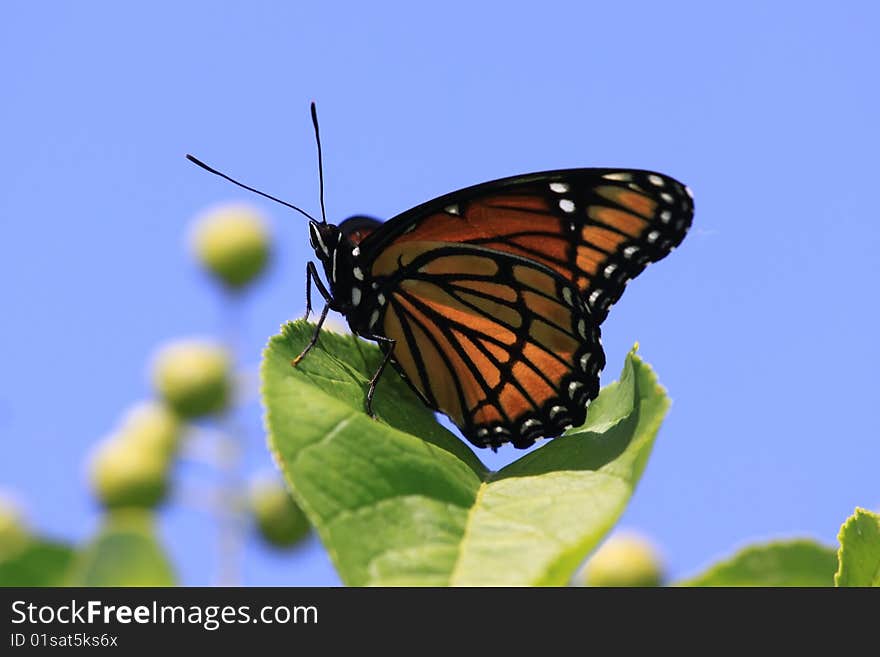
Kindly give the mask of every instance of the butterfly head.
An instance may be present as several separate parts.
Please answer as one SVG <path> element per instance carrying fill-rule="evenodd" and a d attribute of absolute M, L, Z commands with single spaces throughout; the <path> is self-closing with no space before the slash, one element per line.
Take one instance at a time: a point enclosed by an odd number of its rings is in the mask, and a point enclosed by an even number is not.
<path fill-rule="evenodd" d="M 363 279 L 363 272 L 358 268 L 357 257 L 359 250 L 348 238 L 338 226 L 332 224 L 313 221 L 309 223 L 310 241 L 312 247 L 323 266 L 326 277 L 329 282 L 336 309 L 342 309 L 350 298 L 354 306 L 358 293 L 353 292 L 354 286 Z"/>
<path fill-rule="evenodd" d="M 332 224 L 310 221 L 309 225 L 310 241 L 311 246 L 320 260 L 325 263 L 330 261 L 342 237 L 338 227 Z"/>

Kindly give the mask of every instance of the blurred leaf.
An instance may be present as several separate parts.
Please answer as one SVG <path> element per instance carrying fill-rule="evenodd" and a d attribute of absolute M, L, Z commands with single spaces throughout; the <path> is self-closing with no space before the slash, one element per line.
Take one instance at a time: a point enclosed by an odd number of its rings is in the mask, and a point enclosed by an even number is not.
<path fill-rule="evenodd" d="M 59 542 L 35 538 L 29 538 L 27 543 L 20 549 L 0 560 L 0 587 L 31 587 L 58 586 L 63 584 L 65 576 L 74 558 L 74 550 L 69 546 Z"/>
<path fill-rule="evenodd" d="M 880 515 L 858 507 L 843 525 L 838 536 L 840 544 L 838 555 L 839 567 L 834 579 L 836 586 L 857 587 L 880 587 Z"/>
<path fill-rule="evenodd" d="M 174 586 L 176 580 L 171 564 L 155 536 L 153 527 L 152 516 L 147 512 L 116 512 L 107 516 L 104 525 L 95 538 L 82 549 L 73 566 L 67 584 L 71 586 Z"/>
<path fill-rule="evenodd" d="M 806 539 L 800 540 L 781 541 L 747 547 L 728 559 L 714 565 L 701 575 L 678 583 L 679 586 L 720 586 L 733 587 L 756 586 L 791 587 L 805 586 L 812 587 L 833 587 L 834 572 L 838 566 L 835 550 Z"/>
<path fill-rule="evenodd" d="M 379 363 L 380 350 L 355 338 L 322 332 L 319 343 L 296 369 L 289 364 L 307 343 L 314 327 L 301 321 L 285 326 L 282 335 L 273 337 L 263 356 L 262 379 L 270 446 L 297 500 L 317 530 L 345 583 L 352 585 L 562 585 L 621 514 L 644 467 L 669 402 L 651 370 L 633 352 L 628 356 L 620 382 L 606 387 L 594 403 L 586 425 L 548 443 L 497 472 L 490 472 L 462 441 L 441 427 L 400 377 L 390 370 L 382 377 L 373 403 L 379 422 L 363 413 L 367 382 Z"/>

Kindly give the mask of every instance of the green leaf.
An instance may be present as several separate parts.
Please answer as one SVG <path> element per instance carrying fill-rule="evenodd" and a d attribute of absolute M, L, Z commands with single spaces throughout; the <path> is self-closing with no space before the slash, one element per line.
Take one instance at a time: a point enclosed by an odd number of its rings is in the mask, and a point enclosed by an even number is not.
<path fill-rule="evenodd" d="M 6 555 L 0 562 L 0 587 L 38 587 L 63 585 L 66 574 L 74 557 L 74 550 L 68 545 L 55 541 L 31 537 L 23 546 L 12 554 Z"/>
<path fill-rule="evenodd" d="M 319 343 L 295 369 L 289 364 L 311 337 L 313 326 L 296 321 L 270 340 L 262 365 L 262 390 L 270 447 L 296 499 L 319 534 L 345 583 L 356 585 L 562 585 L 620 516 L 644 467 L 669 402 L 651 370 L 633 351 L 627 358 L 620 382 L 605 387 L 591 408 L 587 425 L 549 442 L 497 472 L 490 472 L 461 440 L 440 426 L 403 380 L 389 369 L 382 377 L 373 402 L 378 421 L 363 413 L 367 385 L 381 358 L 378 348 L 355 338 L 322 331 Z"/>
<path fill-rule="evenodd" d="M 880 585 L 880 515 L 858 507 L 842 526 L 838 536 L 840 544 L 838 553 L 839 567 L 834 579 L 836 586 L 876 587 Z"/>
<path fill-rule="evenodd" d="M 757 586 L 790 587 L 808 586 L 813 587 L 833 587 L 834 573 L 837 567 L 837 558 L 834 550 L 810 540 L 801 539 L 775 542 L 747 547 L 728 559 L 714 565 L 701 575 L 678 583 L 679 586 L 717 586 L 734 587 Z"/>
<path fill-rule="evenodd" d="M 153 527 L 152 516 L 147 512 L 121 511 L 109 515 L 97 536 L 81 551 L 73 565 L 67 584 L 71 586 L 172 586 L 177 582 L 172 567 L 155 536 Z"/>

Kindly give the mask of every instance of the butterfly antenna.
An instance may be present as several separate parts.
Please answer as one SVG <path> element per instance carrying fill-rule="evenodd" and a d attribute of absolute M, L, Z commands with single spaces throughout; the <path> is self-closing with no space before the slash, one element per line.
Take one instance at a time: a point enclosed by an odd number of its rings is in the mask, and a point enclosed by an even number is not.
<path fill-rule="evenodd" d="M 319 180 L 320 196 L 320 201 L 323 223 L 327 224 L 324 198 L 324 187 L 323 164 L 322 151 L 316 107 L 316 103 L 312 100 L 310 107 L 318 153 Z"/>
<path fill-rule="evenodd" d="M 240 187 L 276 202 L 300 213 L 312 221 L 318 221 L 308 213 L 300 208 L 290 203 L 246 185 L 215 169 L 209 166 L 192 155 L 188 154 L 185 156 L 190 161 L 209 172 L 218 176 Z"/>

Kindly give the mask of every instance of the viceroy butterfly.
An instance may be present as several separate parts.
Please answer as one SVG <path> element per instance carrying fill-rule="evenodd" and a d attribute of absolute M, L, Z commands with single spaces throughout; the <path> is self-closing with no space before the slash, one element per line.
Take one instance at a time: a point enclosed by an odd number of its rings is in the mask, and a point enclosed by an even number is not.
<path fill-rule="evenodd" d="M 322 217 L 320 221 L 299 208 L 240 183 L 188 155 L 189 160 L 236 184 L 296 210 L 309 218 L 310 242 L 330 284 L 325 286 L 313 261 L 307 264 L 307 314 L 311 312 L 311 288 L 314 281 L 325 302 L 311 341 L 292 365 L 296 365 L 316 343 L 329 309 L 345 315 L 354 334 L 378 343 L 385 356 L 370 382 L 365 405 L 370 415 L 376 384 L 389 361 L 428 406 L 447 415 L 474 446 L 496 448 L 509 441 L 517 448 L 530 447 L 538 437 L 556 437 L 568 428 L 584 423 L 589 403 L 597 396 L 605 358 L 600 338 L 600 326 L 629 281 L 680 244 L 692 222 L 694 207 L 690 189 L 672 178 L 656 172 L 631 169 L 591 168 L 555 170 L 504 178 L 459 190 L 419 205 L 383 223 L 369 216 L 350 217 L 337 226 L 327 222 L 324 206 L 321 147 L 315 104 L 310 108 L 318 149 Z"/>

